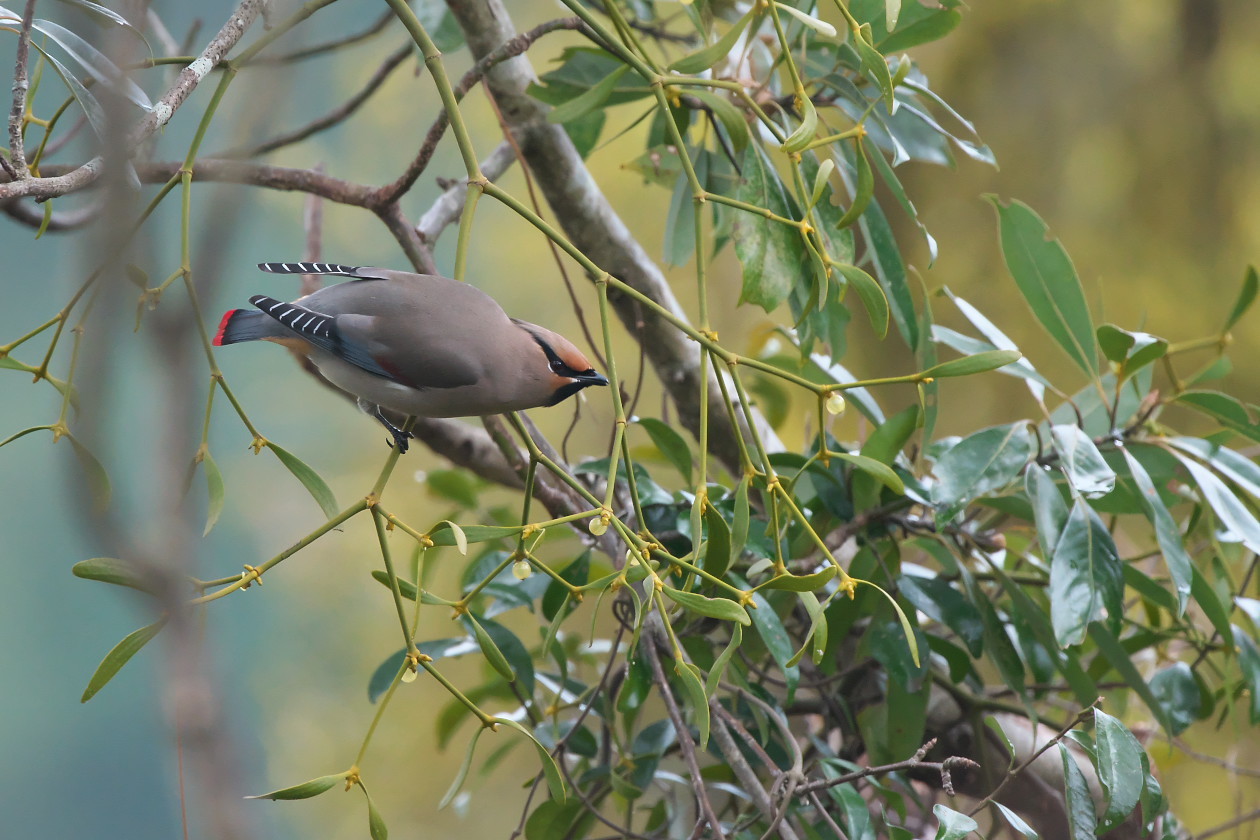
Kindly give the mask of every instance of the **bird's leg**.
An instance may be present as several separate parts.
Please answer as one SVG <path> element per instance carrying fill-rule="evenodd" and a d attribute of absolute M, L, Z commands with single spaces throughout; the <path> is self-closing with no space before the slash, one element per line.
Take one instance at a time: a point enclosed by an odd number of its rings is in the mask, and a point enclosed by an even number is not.
<path fill-rule="evenodd" d="M 392 447 L 397 446 L 400 454 L 405 454 L 409 447 L 409 442 L 414 436 L 411 432 L 405 431 L 392 423 L 384 414 L 380 406 L 365 401 L 360 398 L 359 403 L 361 409 L 377 419 L 391 433 L 392 441 L 386 441 Z"/>

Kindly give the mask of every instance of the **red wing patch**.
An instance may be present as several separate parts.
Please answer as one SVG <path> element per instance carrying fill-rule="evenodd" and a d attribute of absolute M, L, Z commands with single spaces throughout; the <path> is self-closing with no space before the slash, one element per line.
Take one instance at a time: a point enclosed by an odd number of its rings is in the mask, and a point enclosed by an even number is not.
<path fill-rule="evenodd" d="M 213 346 L 222 346 L 223 337 L 228 324 L 232 318 L 239 310 L 234 309 L 226 312 L 222 317 L 216 334 L 212 342 Z"/>

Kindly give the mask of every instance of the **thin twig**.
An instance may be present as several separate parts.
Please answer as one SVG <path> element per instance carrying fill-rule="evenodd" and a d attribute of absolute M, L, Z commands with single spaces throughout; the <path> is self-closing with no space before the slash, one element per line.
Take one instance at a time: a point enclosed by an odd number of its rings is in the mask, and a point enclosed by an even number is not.
<path fill-rule="evenodd" d="M 12 177 L 16 180 L 24 180 L 30 177 L 25 155 L 23 132 L 25 125 L 27 94 L 29 86 L 28 67 L 30 34 L 36 0 L 27 0 L 24 11 L 19 32 L 12 89 L 12 101 L 8 129 L 10 142 L 8 168 L 12 170 Z"/>

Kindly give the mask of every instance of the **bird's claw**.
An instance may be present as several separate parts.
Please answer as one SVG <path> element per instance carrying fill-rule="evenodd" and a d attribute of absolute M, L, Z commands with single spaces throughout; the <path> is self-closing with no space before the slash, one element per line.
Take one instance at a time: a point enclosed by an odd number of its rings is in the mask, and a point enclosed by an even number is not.
<path fill-rule="evenodd" d="M 409 440 L 415 436 L 411 433 L 395 428 L 391 428 L 390 431 L 393 437 L 393 440 L 387 440 L 387 444 L 392 448 L 396 446 L 400 454 L 405 454 L 409 448 Z"/>

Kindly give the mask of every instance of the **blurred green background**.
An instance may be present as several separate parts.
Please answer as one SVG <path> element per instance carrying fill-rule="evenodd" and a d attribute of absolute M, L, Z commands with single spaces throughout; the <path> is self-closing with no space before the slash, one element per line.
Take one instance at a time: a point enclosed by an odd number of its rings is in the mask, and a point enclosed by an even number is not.
<path fill-rule="evenodd" d="M 1246 264 L 1260 254 L 1260 8 L 1246 1 L 1011 0 L 974 4 L 953 36 L 914 53 L 938 92 L 974 123 L 1001 163 L 1001 172 L 965 160 L 954 170 L 919 166 L 901 174 L 941 252 L 933 267 L 913 226 L 899 219 L 901 239 L 929 290 L 948 285 L 1004 327 L 1039 367 L 1072 383 L 1068 366 L 1044 346 L 1001 266 L 987 191 L 1032 204 L 1068 247 L 1101 320 L 1183 341 L 1210 334 L 1225 316 Z M 7 836 L 169 838 L 180 833 L 175 753 L 159 692 L 161 644 L 146 649 L 87 706 L 77 700 L 96 663 L 120 637 L 151 619 L 138 599 L 70 576 L 72 563 L 102 553 L 76 502 L 83 479 L 69 446 L 33 434 L 0 450 L 5 503 L 0 504 L 0 633 L 6 640 L 0 698 L 0 820 Z M 218 603 L 208 613 L 205 631 L 240 767 L 239 793 L 255 793 L 345 769 L 372 715 L 365 690 L 369 674 L 397 647 L 395 617 L 385 591 L 366 574 L 376 561 L 372 537 L 359 521 L 285 563 L 260 587 Z M 391 709 L 367 759 L 374 796 L 396 835 L 505 837 L 516 824 L 534 757 L 516 749 L 484 779 L 475 770 L 467 800 L 441 813 L 434 810 L 462 755 L 467 728 L 438 756 L 431 721 L 447 700 L 442 690 L 422 678 Z M 219 363 L 262 431 L 321 471 L 343 502 L 368 488 L 386 452 L 379 428 L 296 370 L 285 352 L 255 345 L 221 351 Z M 207 319 L 259 292 L 282 294 L 290 281 L 258 275 L 252 264 L 303 255 L 302 195 L 202 184 L 195 191 L 194 277 L 207 291 Z M 248 452 L 249 435 L 219 402 L 209 441 L 229 488 L 225 515 L 199 547 L 199 569 L 209 578 L 267 558 L 321 522 L 318 508 L 274 459 Z M 350 96 L 404 37 L 395 30 L 325 60 L 248 71 L 236 82 L 204 148 L 208 152 L 289 129 Z M 439 105 L 409 61 L 352 122 L 271 156 L 269 161 L 302 168 L 322 161 L 331 174 L 370 184 L 390 180 L 412 155 Z M 116 384 L 101 455 L 115 484 L 115 505 L 142 530 L 149 473 L 167 458 L 186 463 L 192 452 L 163 452 L 154 442 L 165 418 L 151 412 L 159 364 L 144 322 L 137 333 L 121 327 L 108 340 Z M 483 201 L 468 275 L 516 316 L 581 335 L 542 238 L 508 212 Z M 4 278 L 0 341 L 11 340 L 56 313 L 92 265 L 91 236 L 34 233 L 3 219 L 0 228 Z M 667 193 L 622 166 L 643 150 L 638 129 L 596 151 L 589 162 L 616 207 L 653 254 L 660 254 Z M 362 802 L 331 793 L 301 804 L 247 803 L 259 837 L 360 837 L 367 833 Z M 1161 770 L 1175 809 L 1193 831 L 1256 804 L 1221 771 L 1169 755 Z M 321 258 L 351 264 L 405 265 L 392 239 L 369 213 L 328 205 Z M 989 378 L 943 390 L 945 435 L 1029 414 L 1020 389 Z M 409 522 L 432 523 L 451 511 L 421 480 L 443 460 L 418 447 L 395 475 L 390 505 Z M 0 370 L 0 436 L 54 420 L 60 403 L 52 389 Z M 384 7 L 344 1 L 321 12 L 277 45 L 284 51 L 366 26 Z M 140 262 L 155 279 L 178 267 L 178 202 L 162 207 L 139 246 Z M 713 269 L 723 340 L 764 327 L 761 313 L 735 309 L 738 269 L 728 253 Z M 847 365 L 861 376 L 894 374 L 910 363 L 900 347 L 874 341 L 855 317 Z M 1227 725 L 1220 733 L 1203 723 L 1187 734 L 1200 750 L 1255 766 L 1256 735 Z M 1230 392 L 1257 402 L 1256 333 L 1245 321 L 1237 333 Z M 153 3 L 178 38 L 197 14 L 206 22 L 199 42 L 222 21 L 229 3 Z M 179 113 L 158 144 L 157 159 L 181 157 L 210 92 L 203 88 Z M 438 192 L 433 178 L 461 173 L 446 145 L 406 204 L 414 219 Z M 574 452 L 599 453 L 609 412 L 596 400 L 588 402 Z M 479 150 L 486 154 L 499 141 L 494 115 L 476 92 L 466 107 Z M 512 3 L 519 29 L 559 14 L 553 3 Z M 551 35 L 530 53 L 540 73 L 573 35 Z M 557 439 L 572 418 L 569 404 L 534 418 Z M 451 634 L 448 618 L 431 611 L 422 626 L 432 637 Z M 464 561 L 448 550 L 434 561 L 453 582 Z M 45 117 L 62 95 L 47 79 L 37 109 Z M 614 110 L 604 136 L 611 137 L 638 114 Z M 0 32 L 0 68 L 12 66 L 14 37 Z M 453 76 L 469 67 L 465 51 L 447 56 Z M 690 296 L 691 272 L 676 271 L 683 302 Z M 953 323 L 947 300 L 932 298 L 939 320 Z M 155 73 L 138 78 L 151 95 L 163 84 Z M 444 240 L 438 264 L 450 270 L 451 242 Z M 515 170 L 505 182 L 519 196 L 525 186 Z M 456 681 L 477 678 L 466 666 L 451 668 Z M 204 510 L 199 479 L 188 504 Z M 176 288 L 162 305 L 181 306 Z M 589 312 L 594 296 L 578 286 Z"/>

